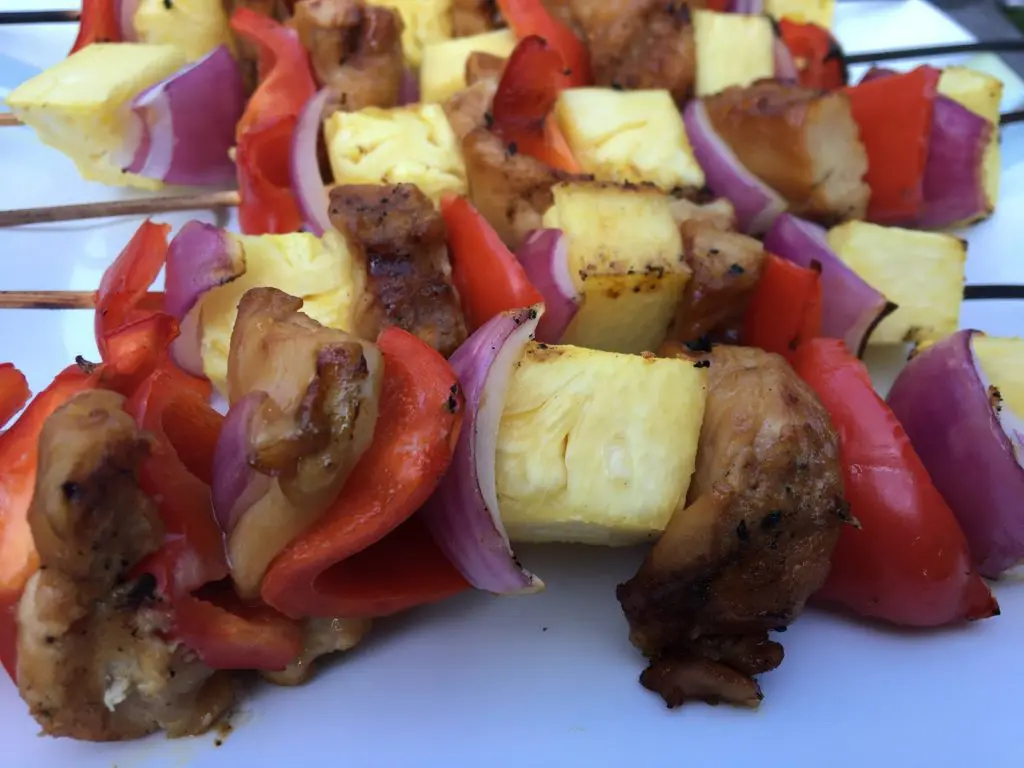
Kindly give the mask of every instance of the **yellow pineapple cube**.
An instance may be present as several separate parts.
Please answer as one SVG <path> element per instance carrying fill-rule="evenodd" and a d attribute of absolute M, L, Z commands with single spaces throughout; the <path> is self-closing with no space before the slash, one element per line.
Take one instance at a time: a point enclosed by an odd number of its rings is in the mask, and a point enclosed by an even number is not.
<path fill-rule="evenodd" d="M 442 103 L 459 91 L 466 87 L 465 74 L 466 63 L 470 55 L 475 52 L 488 53 L 505 59 L 512 53 L 517 41 L 514 33 L 507 28 L 487 33 L 435 43 L 424 47 L 420 75 L 421 102 Z"/>
<path fill-rule="evenodd" d="M 173 45 L 179 48 L 190 62 L 197 60 L 222 44 L 233 49 L 233 40 L 228 24 L 228 17 L 223 3 L 209 0 L 140 0 L 132 21 L 136 34 L 141 42 Z"/>
<path fill-rule="evenodd" d="M 971 343 L 974 354 L 990 383 L 998 389 L 1002 399 L 1004 407 L 1008 407 L 1016 416 L 1024 418 L 1024 339 L 994 337 L 980 334 L 972 336 Z"/>
<path fill-rule="evenodd" d="M 766 0 L 764 4 L 764 12 L 776 19 L 788 19 L 802 23 L 812 23 L 827 29 L 831 29 L 833 21 L 835 6 L 834 0 Z"/>
<path fill-rule="evenodd" d="M 767 16 L 724 13 L 697 9 L 693 14 L 696 57 L 696 94 L 700 97 L 718 93 L 731 86 L 746 86 L 759 79 L 774 77 L 774 32 Z"/>
<path fill-rule="evenodd" d="M 451 0 L 381 0 L 377 5 L 392 7 L 401 15 L 404 25 L 402 44 L 408 64 L 414 69 L 420 67 L 423 59 L 423 51 L 429 45 L 452 38 L 451 9 Z"/>

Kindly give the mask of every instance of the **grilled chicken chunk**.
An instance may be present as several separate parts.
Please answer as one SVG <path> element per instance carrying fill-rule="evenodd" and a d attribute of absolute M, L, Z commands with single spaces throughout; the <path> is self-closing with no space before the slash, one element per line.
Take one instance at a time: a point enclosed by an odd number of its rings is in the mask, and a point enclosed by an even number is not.
<path fill-rule="evenodd" d="M 357 645 L 368 632 L 372 623 L 370 619 L 312 618 L 307 620 L 304 630 L 304 647 L 301 655 L 282 671 L 262 673 L 263 677 L 274 684 L 288 686 L 299 685 L 307 681 L 313 673 L 315 661 L 322 656 L 349 650 Z"/>
<path fill-rule="evenodd" d="M 753 348 L 717 347 L 704 358 L 710 363 L 707 402 L 687 508 L 676 513 L 634 578 L 618 587 L 617 595 L 630 625 L 632 642 L 651 660 L 640 681 L 661 695 L 671 708 L 691 699 L 756 706 L 763 696 L 752 676 L 776 668 L 783 659 L 783 647 L 768 639 L 768 631 L 790 625 L 827 576 L 831 554 L 843 525 L 849 520 L 838 460 L 838 442 L 824 407 L 782 358 Z M 670 345 L 669 353 L 685 356 L 678 346 Z"/>
<path fill-rule="evenodd" d="M 684 197 L 673 199 L 671 209 L 673 217 L 681 228 L 685 223 L 695 221 L 725 232 L 735 231 L 737 224 L 735 209 L 729 200 L 725 198 L 719 198 L 713 199 L 708 202 L 696 202 Z"/>
<path fill-rule="evenodd" d="M 871 191 L 863 179 L 867 169 L 867 156 L 850 109 L 848 97 L 840 92 L 825 93 L 772 80 L 758 82 L 746 88 L 732 87 L 704 100 L 710 122 L 718 134 L 733 151 L 746 168 L 775 190 L 789 203 L 792 213 L 829 225 L 849 219 L 863 219 Z"/>
<path fill-rule="evenodd" d="M 133 739 L 164 728 L 172 737 L 204 732 L 233 703 L 233 683 L 226 673 L 215 673 L 184 650 L 167 643 L 162 636 L 170 621 L 154 594 L 155 580 L 147 574 L 130 581 L 128 575 L 141 560 L 162 546 L 164 533 L 156 506 L 137 484 L 137 470 L 149 452 L 149 443 L 122 407 L 125 398 L 106 390 L 81 393 L 52 414 L 45 424 L 39 440 L 39 470 L 28 518 L 41 566 L 29 581 L 17 609 L 18 690 L 46 734 L 91 740 Z"/>
<path fill-rule="evenodd" d="M 721 212 L 707 216 L 698 212 L 693 218 L 683 221 L 680 227 L 683 239 L 685 259 L 693 272 L 669 332 L 669 338 L 681 341 L 693 341 L 713 332 L 727 332 L 740 322 L 759 279 L 765 254 L 763 246 L 758 240 L 736 232 L 724 231 L 719 227 L 723 222 Z"/>
<path fill-rule="evenodd" d="M 450 9 L 452 34 L 455 38 L 477 35 L 505 27 L 506 25 L 495 0 L 452 0 Z"/>
<path fill-rule="evenodd" d="M 389 108 L 397 105 L 404 71 L 404 58 L 401 37 L 404 21 L 395 9 L 367 5 L 361 0 L 300 0 L 296 3 L 292 23 L 304 47 L 308 50 L 315 75 L 320 83 L 330 88 L 332 105 L 345 111 L 356 111 L 370 106 Z"/>
<path fill-rule="evenodd" d="M 413 184 L 392 185 L 340 185 L 331 190 L 330 216 L 335 227 L 345 235 L 352 251 L 364 259 L 369 292 L 373 298 L 359 322 L 362 338 L 375 338 L 380 327 L 396 325 L 414 334 L 447 357 L 465 340 L 467 333 L 457 293 L 452 283 L 444 222 L 428 197 Z"/>
<path fill-rule="evenodd" d="M 442 106 L 453 131 L 460 142 L 475 129 L 487 126 L 489 121 L 488 117 L 505 60 L 487 54 L 472 53 L 466 62 L 466 81 L 469 86 L 453 94 Z"/>

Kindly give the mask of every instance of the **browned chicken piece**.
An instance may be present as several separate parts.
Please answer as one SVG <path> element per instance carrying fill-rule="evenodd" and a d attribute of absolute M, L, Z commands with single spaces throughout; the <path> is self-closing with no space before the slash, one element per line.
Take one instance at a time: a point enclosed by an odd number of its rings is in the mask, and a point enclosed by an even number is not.
<path fill-rule="evenodd" d="M 337 109 L 354 112 L 369 106 L 388 108 L 398 105 L 404 70 L 404 57 L 401 39 L 403 20 L 395 9 L 368 5 L 362 0 L 300 0 L 295 4 L 293 24 L 303 45 L 309 52 L 314 73 L 321 84 L 330 88 L 332 105 Z"/>
<path fill-rule="evenodd" d="M 495 0 L 452 0 L 450 11 L 451 15 L 452 35 L 457 38 L 483 34 L 506 26 L 505 22 Z"/>
<path fill-rule="evenodd" d="M 285 0 L 221 0 L 227 16 L 229 19 L 235 11 L 241 8 L 247 8 L 281 22 L 287 21 L 290 16 L 288 4 Z M 258 83 L 258 50 L 256 46 L 243 36 L 232 32 L 237 51 L 239 67 L 248 93 L 254 91 Z"/>
<path fill-rule="evenodd" d="M 776 668 L 784 658 L 782 646 L 768 638 L 769 630 L 785 627 L 797 618 L 810 595 L 820 587 L 828 573 L 831 555 L 843 525 L 850 519 L 843 492 L 837 437 L 823 406 L 782 357 L 756 349 L 720 346 L 702 358 L 709 363 L 708 397 L 687 508 L 675 514 L 636 575 L 616 591 L 630 626 L 632 642 L 651 660 L 641 679 L 643 685 L 661 694 L 671 708 L 691 699 L 757 706 L 763 696 L 752 676 Z M 668 345 L 669 353 L 686 358 L 679 345 Z"/>
<path fill-rule="evenodd" d="M 628 89 L 667 89 L 680 105 L 691 98 L 695 76 L 695 47 L 690 15 L 690 4 L 677 0 L 566 0 L 575 24 L 589 50 L 595 84 Z"/>
<path fill-rule="evenodd" d="M 680 226 L 683 239 L 685 260 L 693 271 L 669 332 L 669 338 L 684 342 L 693 341 L 716 331 L 726 331 L 740 321 L 760 277 L 765 253 L 761 242 L 751 237 L 719 228 L 719 221 L 709 221 L 698 216 L 685 221 Z"/>
<path fill-rule="evenodd" d="M 161 635 L 169 628 L 168 616 L 155 595 L 155 580 L 147 574 L 129 580 L 133 567 L 163 544 L 163 528 L 155 504 L 138 485 L 137 470 L 149 453 L 149 443 L 123 408 L 124 397 L 108 391 L 88 391 L 75 397 L 48 417 L 39 440 L 39 468 L 28 518 L 41 566 L 30 579 L 17 608 L 17 682 L 20 693 L 45 734 L 100 741 L 137 738 L 164 728 L 173 737 L 206 731 L 234 701 L 233 683 L 226 673 L 215 673 L 184 650 L 167 643 Z"/>
<path fill-rule="evenodd" d="M 735 231 L 737 224 L 735 209 L 729 200 L 725 198 L 714 198 L 707 202 L 697 202 L 684 197 L 671 200 L 671 211 L 674 219 L 681 227 L 685 222 L 696 221 L 708 225 L 724 232 Z"/>
<path fill-rule="evenodd" d="M 330 217 L 335 227 L 345 235 L 354 254 L 362 256 L 366 267 L 369 292 L 373 298 L 358 322 L 362 338 L 376 338 L 375 328 L 396 325 L 414 334 L 447 357 L 465 340 L 467 333 L 458 295 L 451 281 L 451 270 L 446 243 L 447 235 L 443 220 L 431 201 L 419 188 L 411 184 L 392 185 L 340 185 L 331 190 Z"/>
<path fill-rule="evenodd" d="M 506 58 L 480 51 L 473 51 L 467 58 L 465 69 L 465 79 L 468 86 L 472 86 L 482 81 L 493 82 L 495 89 L 507 62 Z"/>
<path fill-rule="evenodd" d="M 498 77 L 479 77 L 467 87 L 453 94 L 443 105 L 446 116 L 457 138 L 461 141 L 475 129 L 487 126 L 489 122 L 489 114 L 498 83 Z M 467 76 L 470 71 L 470 65 L 467 61 Z M 473 74 L 480 74 L 478 70 Z"/>
<path fill-rule="evenodd" d="M 299 657 L 283 670 L 278 672 L 262 672 L 263 677 L 274 684 L 286 686 L 300 685 L 308 680 L 313 673 L 316 660 L 322 656 L 349 650 L 357 645 L 371 628 L 371 619 L 312 618 L 306 620 L 304 632 L 304 648 Z"/>
<path fill-rule="evenodd" d="M 867 169 L 867 156 L 851 111 L 848 96 L 838 92 L 823 92 L 771 80 L 758 82 L 748 87 L 732 87 L 704 100 L 711 124 L 746 168 L 775 190 L 789 203 L 792 213 L 829 225 L 846 220 L 864 218 L 871 190 L 863 179 Z"/>

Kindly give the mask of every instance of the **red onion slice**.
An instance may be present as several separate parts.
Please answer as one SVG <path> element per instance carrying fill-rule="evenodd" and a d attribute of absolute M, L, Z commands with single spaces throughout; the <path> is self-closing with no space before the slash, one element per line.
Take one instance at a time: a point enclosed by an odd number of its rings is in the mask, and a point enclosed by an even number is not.
<path fill-rule="evenodd" d="M 503 312 L 480 327 L 452 356 L 449 361 L 459 380 L 465 397 L 465 418 L 450 468 L 433 495 L 420 512 L 439 546 L 471 585 L 499 595 L 540 591 L 544 586 L 540 579 L 522 568 L 514 556 L 500 516 L 495 473 L 497 436 L 510 379 L 525 346 L 533 336 L 544 308 L 539 306 Z"/>
<path fill-rule="evenodd" d="M 224 421 L 215 449 L 212 466 L 212 503 L 217 520 L 225 534 L 230 535 L 245 512 L 256 502 L 268 493 L 272 478 L 255 470 L 249 463 L 249 454 L 255 420 L 268 396 L 266 392 L 256 391 L 249 394 L 231 407 Z"/>
<path fill-rule="evenodd" d="M 974 352 L 972 343 L 978 331 L 962 330 L 918 353 L 903 369 L 890 390 L 888 404 L 901 423 L 934 482 L 962 526 L 980 574 L 993 579 L 1024 558 L 1024 422 L 993 394 L 989 381 Z"/>
<path fill-rule="evenodd" d="M 421 98 L 419 78 L 415 71 L 406 68 L 403 73 L 399 93 L 399 105 L 403 106 L 418 103 Z"/>
<path fill-rule="evenodd" d="M 114 13 L 122 41 L 127 42 L 135 42 L 139 39 L 135 29 L 134 18 L 140 4 L 140 0 L 113 0 Z"/>
<path fill-rule="evenodd" d="M 799 80 L 799 73 L 790 50 L 781 37 L 776 36 L 773 42 L 774 73 L 777 80 L 790 83 L 797 83 Z"/>
<path fill-rule="evenodd" d="M 775 221 L 764 238 L 765 249 L 807 269 L 816 261 L 820 266 L 823 311 L 822 324 L 822 336 L 844 340 L 849 349 L 858 355 L 862 355 L 871 333 L 883 319 L 898 307 L 848 267 L 829 247 L 824 228 L 789 214 L 782 214 Z"/>
<path fill-rule="evenodd" d="M 230 282 L 246 272 L 244 253 L 236 240 L 227 232 L 212 225 L 193 220 L 185 224 L 169 244 L 166 266 L 164 307 L 179 322 L 180 334 L 172 343 L 170 350 L 172 357 L 181 368 L 196 376 L 204 377 L 201 353 L 200 299 L 207 291 Z"/>
<path fill-rule="evenodd" d="M 694 98 L 684 108 L 684 123 L 695 157 L 705 173 L 707 185 L 715 195 L 727 198 L 734 206 L 740 229 L 749 234 L 759 235 L 764 233 L 787 206 L 782 197 L 745 168 L 730 148 L 717 134 L 712 126 L 703 102 Z"/>
<path fill-rule="evenodd" d="M 763 0 L 732 0 L 727 6 L 728 12 L 743 14 L 759 14 L 764 12 L 764 4 Z"/>
<path fill-rule="evenodd" d="M 203 186 L 220 186 L 234 183 L 236 171 L 228 152 L 234 144 L 235 125 L 241 117 L 245 106 L 244 85 L 236 63 L 226 46 L 220 46 L 168 78 L 145 90 L 133 99 L 131 108 L 140 121 L 141 139 L 126 170 L 148 178 L 159 179 L 171 184 Z"/>
<path fill-rule="evenodd" d="M 293 138 L 290 171 L 292 188 L 304 219 L 306 227 L 313 234 L 321 236 L 332 228 L 328 214 L 329 199 L 320 170 L 317 147 L 323 118 L 323 111 L 330 94 L 329 88 L 322 88 L 307 102 L 299 116 Z"/>
<path fill-rule="evenodd" d="M 558 344 L 579 308 L 581 298 L 573 281 L 568 262 L 568 243 L 560 229 L 543 229 L 531 232 L 525 239 L 516 254 L 529 280 L 543 296 L 545 310 L 537 325 L 535 337 L 540 342 Z"/>

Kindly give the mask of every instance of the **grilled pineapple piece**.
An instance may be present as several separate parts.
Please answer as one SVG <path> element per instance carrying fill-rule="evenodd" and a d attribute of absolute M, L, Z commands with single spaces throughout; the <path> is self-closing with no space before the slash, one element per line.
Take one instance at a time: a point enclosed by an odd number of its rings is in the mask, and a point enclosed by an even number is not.
<path fill-rule="evenodd" d="M 27 125 L 31 126 L 44 143 L 68 155 L 75 163 L 83 178 L 111 185 L 124 185 L 153 190 L 162 188 L 162 182 L 122 171 L 129 159 L 118 155 L 138 128 L 127 109 L 131 99 L 145 89 L 174 73 L 186 63 L 184 54 L 176 46 L 133 43 L 102 44 L 97 42 L 69 56 L 54 66 L 23 83 L 8 96 L 6 101 L 12 112 Z"/>
<path fill-rule="evenodd" d="M 774 33 L 768 17 L 761 15 L 749 15 L 698 10 L 693 12 L 696 59 L 696 96 L 712 95 L 734 85 L 746 86 L 758 79 L 774 77 Z"/>
<path fill-rule="evenodd" d="M 227 362 L 238 303 L 244 293 L 253 287 L 273 287 L 304 300 L 303 312 L 326 326 L 347 330 L 351 328 L 357 300 L 365 292 L 366 274 L 360 263 L 352 257 L 344 237 L 335 232 L 329 232 L 321 239 L 307 233 L 255 236 L 248 236 L 225 232 L 242 248 L 245 271 L 240 277 L 206 293 L 202 299 L 200 322 L 202 330 L 201 351 L 204 372 L 222 395 L 227 392 Z"/>
<path fill-rule="evenodd" d="M 706 371 L 685 360 L 614 354 L 573 347 L 531 344 L 517 367 L 510 384 L 499 429 L 495 470 L 499 506 L 506 529 L 513 541 L 566 542 L 622 546 L 656 538 L 676 510 L 684 504 L 691 479 L 706 400 Z"/>
<path fill-rule="evenodd" d="M 826 29 L 831 29 L 835 7 L 835 0 L 766 0 L 764 4 L 764 12 L 776 19 L 786 18 L 798 22 L 815 24 Z"/>
<path fill-rule="evenodd" d="M 458 142 L 441 106 L 436 104 L 419 104 L 410 106 L 387 109 L 371 107 L 353 113 L 335 112 L 325 122 L 324 129 L 328 153 L 335 180 L 338 184 L 386 184 L 413 183 L 436 202 L 444 192 L 467 193 L 466 173 Z"/>
<path fill-rule="evenodd" d="M 683 246 L 679 230 L 673 218 L 670 198 L 652 186 L 626 187 L 590 182 L 568 182 L 553 187 L 554 204 L 543 217 L 543 227 L 561 229 L 567 237 L 569 268 L 582 299 L 581 306 L 562 339 L 563 343 L 594 349 L 635 354 L 656 349 L 664 339 L 691 273 L 683 258 Z"/>
<path fill-rule="evenodd" d="M 140 0 L 132 20 L 135 32 L 141 42 L 173 45 L 179 48 L 189 61 L 197 60 L 221 44 L 234 48 L 224 4 L 215 0 Z"/>
<path fill-rule="evenodd" d="M 974 354 L 989 380 L 1000 392 L 1005 406 L 1018 416 L 1024 416 L 1024 339 L 992 337 L 978 334 L 972 337 L 971 342 Z"/>
<path fill-rule="evenodd" d="M 987 74 L 964 67 L 949 67 L 944 69 L 939 82 L 939 92 L 954 100 L 991 123 L 993 128 L 992 136 L 983 159 L 983 170 L 985 191 L 990 209 L 994 210 L 998 199 L 1000 176 L 999 117 L 1004 84 L 998 79 Z"/>
<path fill-rule="evenodd" d="M 705 180 L 703 171 L 693 156 L 680 113 L 668 90 L 646 90 L 624 91 L 605 88 L 577 88 L 561 92 L 555 108 L 556 119 L 583 171 L 592 174 L 599 180 L 619 183 L 649 181 L 666 190 L 681 187 L 703 187 Z"/>
<path fill-rule="evenodd" d="M 465 73 L 466 63 L 470 55 L 475 52 L 487 53 L 503 58 L 510 56 L 517 42 L 515 34 L 508 28 L 482 34 L 430 44 L 424 48 L 420 70 L 420 85 L 421 101 L 427 103 L 442 103 L 466 86 Z"/>
<path fill-rule="evenodd" d="M 870 338 L 871 344 L 894 344 L 948 335 L 958 328 L 965 272 L 966 242 L 949 234 L 917 231 L 860 222 L 847 222 L 828 231 L 828 243 L 836 254 L 862 278 L 898 305 L 898 309 L 882 321 Z"/>
<path fill-rule="evenodd" d="M 394 8 L 401 15 L 404 25 L 402 36 L 402 44 L 407 62 L 414 69 L 420 67 L 423 59 L 423 51 L 429 45 L 450 39 L 452 35 L 451 16 L 451 0 L 383 0 L 375 4 Z"/>

